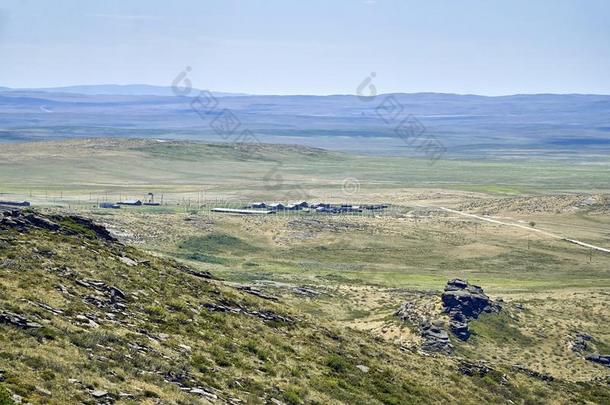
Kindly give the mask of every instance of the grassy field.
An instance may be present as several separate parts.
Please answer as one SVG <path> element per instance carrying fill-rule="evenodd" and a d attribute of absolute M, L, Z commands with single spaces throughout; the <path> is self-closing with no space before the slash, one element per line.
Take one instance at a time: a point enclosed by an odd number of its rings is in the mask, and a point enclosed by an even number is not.
<path fill-rule="evenodd" d="M 148 191 L 164 195 L 167 201 L 198 200 L 203 195 L 208 198 L 257 199 L 299 198 L 304 196 L 324 198 L 389 197 L 406 188 L 461 190 L 506 195 L 529 193 L 609 191 L 610 158 L 572 159 L 470 160 L 439 160 L 433 163 L 425 159 L 356 156 L 294 146 L 211 144 L 133 140 L 98 140 L 47 142 L 3 145 L 0 155 L 0 192 L 17 194 L 39 201 L 51 201 L 70 198 L 88 201 L 107 198 L 132 197 L 143 198 Z M 345 194 L 344 179 L 357 179 L 357 195 Z"/>
<path fill-rule="evenodd" d="M 246 285 L 278 298 L 282 309 L 351 334 L 373 339 L 381 350 L 417 352 L 421 340 L 416 325 L 402 322 L 392 314 L 404 301 L 415 302 L 425 316 L 444 318 L 440 311 L 440 293 L 448 279 L 460 277 L 482 286 L 493 299 L 503 300 L 503 313 L 480 318 L 472 324 L 473 336 L 467 343 L 452 339 L 458 358 L 484 362 L 505 370 L 518 364 L 570 384 L 586 384 L 608 376 L 608 369 L 585 360 L 569 348 L 576 333 L 593 335 L 596 350 L 604 350 L 610 346 L 610 256 L 525 229 L 484 222 L 439 210 L 448 207 L 571 237 L 600 246 L 610 247 L 610 197 L 606 193 L 610 176 L 608 162 L 506 161 L 440 161 L 433 165 L 418 159 L 365 157 L 337 154 L 321 150 L 267 145 L 246 150 L 230 145 L 94 140 L 12 145 L 2 151 L 1 189 L 11 198 L 31 198 L 39 211 L 52 214 L 79 213 L 105 225 L 127 245 L 144 250 L 160 258 L 169 258 L 219 277 L 226 288 Z M 355 215 L 320 215 L 312 213 L 250 217 L 209 213 L 210 207 L 256 200 L 285 201 L 303 199 L 303 190 L 314 199 L 335 202 L 390 203 L 388 211 Z M 148 191 L 165 197 L 161 207 L 125 207 L 119 210 L 95 209 L 95 201 L 130 197 L 143 198 Z M 328 400 L 320 393 L 329 387 L 319 385 L 308 396 L 310 402 Z M 358 179 L 359 189 L 342 191 L 343 178 Z M 314 290 L 316 295 L 306 297 L 294 292 L 299 286 Z M 354 403 L 346 393 L 337 393 L 332 400 Z M 481 387 L 495 387 L 492 381 L 480 381 Z M 246 333 L 264 333 L 252 325 Z M 418 356 L 401 361 L 424 361 Z M 303 389 L 296 387 L 298 399 Z"/>

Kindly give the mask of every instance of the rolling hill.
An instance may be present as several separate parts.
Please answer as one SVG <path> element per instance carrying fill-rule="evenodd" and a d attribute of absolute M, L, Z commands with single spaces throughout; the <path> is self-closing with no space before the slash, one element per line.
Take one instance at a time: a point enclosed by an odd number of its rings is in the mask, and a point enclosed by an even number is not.
<path fill-rule="evenodd" d="M 221 141 L 234 140 L 243 129 L 252 130 L 260 141 L 271 143 L 291 143 L 339 150 L 378 154 L 411 155 L 421 154 L 395 131 L 404 118 L 414 117 L 424 135 L 437 139 L 445 146 L 447 155 L 466 155 L 474 157 L 526 155 L 531 154 L 605 154 L 610 148 L 610 96 L 596 95 L 558 95 L 548 94 L 493 97 L 430 93 L 382 95 L 373 100 L 347 95 L 321 96 L 237 96 L 215 95 L 213 114 L 198 114 L 192 106 L 193 97 L 166 96 L 169 89 L 135 85 L 131 86 L 83 86 L 43 90 L 16 90 L 0 91 L 0 142 L 91 136 L 126 136 Z M 238 124 L 234 133 L 218 132 L 211 122 L 220 111 L 230 111 Z"/>

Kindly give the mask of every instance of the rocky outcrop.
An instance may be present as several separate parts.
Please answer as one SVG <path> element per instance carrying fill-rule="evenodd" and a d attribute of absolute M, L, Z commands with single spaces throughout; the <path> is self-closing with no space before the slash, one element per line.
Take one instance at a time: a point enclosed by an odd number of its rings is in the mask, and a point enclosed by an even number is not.
<path fill-rule="evenodd" d="M 264 292 L 257 288 L 252 286 L 246 285 L 242 286 L 238 286 L 237 289 L 258 297 L 262 299 L 273 301 L 277 301 L 279 300 L 277 297 L 266 294 Z"/>
<path fill-rule="evenodd" d="M 299 287 L 296 287 L 292 288 L 292 292 L 298 295 L 304 296 L 307 297 L 315 297 L 320 295 L 320 292 L 317 291 L 311 288 L 303 286 Z"/>
<path fill-rule="evenodd" d="M 211 273 L 207 271 L 203 271 L 191 269 L 190 267 L 182 265 L 183 264 L 176 263 L 176 267 L 180 269 L 182 271 L 193 276 L 204 279 L 215 279 Z"/>
<path fill-rule="evenodd" d="M 511 367 L 515 370 L 542 381 L 554 381 L 554 377 L 550 375 L 545 373 L 541 373 L 537 371 L 529 369 L 522 365 L 518 364 L 515 364 Z"/>
<path fill-rule="evenodd" d="M 490 313 L 498 313 L 501 309 L 499 304 L 494 302 L 485 294 L 480 286 L 470 284 L 466 281 L 459 279 L 453 279 L 448 282 L 442 295 L 442 299 L 444 310 L 450 317 L 450 329 L 455 336 L 464 341 L 468 339 L 471 334 L 468 325 L 468 320 L 477 319 L 481 313 L 485 312 Z"/>
<path fill-rule="evenodd" d="M 610 355 L 599 354 L 598 349 L 598 343 L 594 337 L 583 332 L 576 332 L 568 341 L 568 346 L 572 351 L 581 356 L 588 361 L 599 364 L 610 368 Z"/>
<path fill-rule="evenodd" d="M 468 324 L 468 319 L 462 314 L 458 312 L 454 312 L 456 313 L 451 314 L 451 319 L 449 325 L 451 332 L 462 341 L 466 341 L 470 336 L 470 332 Z"/>
<path fill-rule="evenodd" d="M 464 375 L 471 376 L 469 377 L 476 376 L 483 377 L 493 371 L 494 371 L 485 361 L 480 361 L 472 362 L 464 359 L 460 359 L 458 366 L 458 370 Z"/>
<path fill-rule="evenodd" d="M 36 227 L 49 230 L 56 231 L 60 229 L 60 226 L 56 223 L 48 219 L 38 215 L 32 214 L 34 213 L 30 213 L 23 216 L 24 219 L 31 224 Z"/>
<path fill-rule="evenodd" d="M 466 281 L 458 279 L 453 279 L 448 282 L 442 295 L 443 304 L 447 313 L 458 312 L 469 319 L 476 319 L 482 312 L 499 312 L 500 306 L 492 301 L 483 291 L 481 287 L 476 285 L 470 284 Z"/>
<path fill-rule="evenodd" d="M 100 280 L 88 279 L 76 279 L 75 283 L 87 288 L 91 288 L 96 290 L 107 294 L 112 302 L 116 302 L 126 299 L 126 294 L 122 290 L 114 286 L 109 285 L 104 282 Z"/>
<path fill-rule="evenodd" d="M 95 223 L 91 220 L 87 218 L 75 215 L 70 215 L 72 216 L 60 217 L 58 218 L 64 218 L 91 231 L 97 235 L 98 237 L 107 241 L 117 242 L 118 240 L 103 226 Z"/>
<path fill-rule="evenodd" d="M 453 350 L 453 346 L 450 341 L 449 337 L 443 326 L 444 326 L 442 321 L 436 321 L 432 322 L 428 322 L 422 325 L 421 332 L 423 340 L 421 347 L 422 350 L 432 352 L 438 352 L 446 354 L 450 354 Z"/>
<path fill-rule="evenodd" d="M 4 211 L 0 214 L 0 228 L 14 228 L 21 232 L 25 231 L 30 228 L 48 229 L 46 230 L 56 231 L 60 229 L 60 225 L 42 216 L 31 213 L 23 213 L 21 210 L 16 209 Z"/>
<path fill-rule="evenodd" d="M 590 349 L 590 342 L 594 339 L 590 335 L 583 333 L 577 333 L 569 344 L 572 351 L 582 354 L 588 352 Z"/>
<path fill-rule="evenodd" d="M 264 310 L 258 311 L 249 309 L 240 304 L 227 301 L 222 301 L 218 303 L 208 303 L 202 304 L 202 307 L 214 312 L 221 312 L 238 314 L 242 314 L 255 317 L 267 322 L 276 322 L 288 324 L 293 324 L 297 321 L 289 317 L 280 315 L 271 311 Z"/>
<path fill-rule="evenodd" d="M 127 315 L 125 311 L 128 308 L 124 302 L 126 298 L 126 293 L 117 287 L 109 285 L 100 280 L 88 279 L 76 279 L 75 283 L 83 287 L 95 290 L 102 295 L 86 295 L 82 297 L 83 301 L 86 303 L 107 311 Z"/>
<path fill-rule="evenodd" d="M 421 347 L 423 351 L 438 352 L 449 354 L 453 351 L 453 346 L 450 340 L 447 330 L 451 331 L 457 338 L 463 341 L 468 340 L 471 334 L 468 324 L 470 320 L 475 319 L 483 312 L 498 312 L 501 308 L 499 304 L 491 300 L 483 291 L 481 287 L 470 284 L 466 281 L 458 279 L 449 280 L 441 297 L 442 305 L 442 312 L 449 316 L 448 329 L 446 323 L 442 320 L 430 321 L 439 317 L 438 298 L 438 293 L 432 293 L 420 294 L 420 298 L 425 297 L 423 301 L 416 298 L 407 301 L 393 314 L 402 320 L 418 327 L 423 340 Z"/>
<path fill-rule="evenodd" d="M 422 341 L 420 348 L 425 352 L 433 352 L 447 354 L 452 353 L 454 348 L 450 340 L 446 327 L 446 322 L 440 319 L 436 319 L 439 314 L 438 307 L 435 311 L 433 302 L 426 299 L 418 301 L 416 296 L 411 300 L 405 301 L 401 307 L 393 314 L 403 321 L 409 323 L 418 328 Z M 426 295 L 419 295 L 420 298 Z"/>
<path fill-rule="evenodd" d="M 67 221 L 93 232 L 98 237 L 107 241 L 117 242 L 117 241 L 105 227 L 97 224 L 87 218 L 75 215 L 67 216 L 51 216 L 49 217 L 32 212 L 24 211 L 17 209 L 2 211 L 0 214 L 0 229 L 14 228 L 21 232 L 25 232 L 31 229 L 43 229 L 51 231 L 59 231 L 68 234 L 72 234 L 77 233 L 61 222 Z"/>
<path fill-rule="evenodd" d="M 610 355 L 609 355 L 592 354 L 585 357 L 586 360 L 599 364 L 603 365 L 610 368 Z"/>
<path fill-rule="evenodd" d="M 415 303 L 411 301 L 407 301 L 393 314 L 402 320 L 410 323 L 414 325 L 425 324 L 427 320 L 424 314 L 419 311 Z"/>
<path fill-rule="evenodd" d="M 13 326 L 18 328 L 25 329 L 35 329 L 43 327 L 38 323 L 30 321 L 26 318 L 20 315 L 10 312 L 6 311 L 2 311 L 0 314 L 0 324 L 5 324 Z"/>

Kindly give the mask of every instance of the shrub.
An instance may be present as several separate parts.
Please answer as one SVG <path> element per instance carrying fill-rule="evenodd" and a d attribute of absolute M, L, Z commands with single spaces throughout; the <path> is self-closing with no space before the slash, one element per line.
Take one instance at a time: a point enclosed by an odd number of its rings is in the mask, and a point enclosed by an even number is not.
<path fill-rule="evenodd" d="M 336 355 L 333 355 L 328 358 L 326 365 L 334 371 L 334 372 L 339 373 L 346 371 L 348 367 L 348 363 L 341 357 Z"/>
<path fill-rule="evenodd" d="M 297 389 L 295 388 L 290 388 L 283 393 L 283 396 L 285 400 L 288 404 L 295 405 L 302 403 L 300 395 Z"/>
<path fill-rule="evenodd" d="M 0 405 L 12 405 L 15 403 L 14 402 L 11 395 L 5 387 L 1 384 L 0 385 Z"/>
<path fill-rule="evenodd" d="M 163 321 L 167 318 L 167 314 L 166 310 L 162 307 L 157 305 L 150 305 L 144 308 L 144 312 L 149 316 L 149 319 L 155 322 L 159 323 Z"/>

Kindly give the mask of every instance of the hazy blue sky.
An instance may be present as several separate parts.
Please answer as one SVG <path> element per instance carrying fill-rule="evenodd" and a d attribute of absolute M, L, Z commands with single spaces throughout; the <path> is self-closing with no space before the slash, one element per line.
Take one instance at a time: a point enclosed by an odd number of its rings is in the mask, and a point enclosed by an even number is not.
<path fill-rule="evenodd" d="M 110 83 L 142 83 L 166 85 L 186 66 L 192 66 L 191 78 L 195 87 L 221 91 L 269 94 L 320 94 L 353 93 L 360 82 L 372 72 L 376 72 L 375 84 L 379 92 L 419 92 L 426 91 L 486 94 L 541 93 L 610 93 L 610 0 L 411 1 L 385 0 L 266 1 L 226 0 L 160 1 L 142 0 L 68 1 L 0 0 L 0 86 L 25 87 Z"/>

